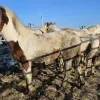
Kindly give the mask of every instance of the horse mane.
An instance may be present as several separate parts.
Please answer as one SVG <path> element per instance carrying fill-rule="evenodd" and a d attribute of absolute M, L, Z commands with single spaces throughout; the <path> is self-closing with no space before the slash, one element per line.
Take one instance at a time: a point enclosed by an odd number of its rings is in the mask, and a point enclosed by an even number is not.
<path fill-rule="evenodd" d="M 4 12 L 6 12 L 3 6 L 0 5 L 0 9 Z"/>
<path fill-rule="evenodd" d="M 99 23 L 98 25 L 97 23 L 96 25 L 88 27 L 87 30 L 91 32 L 92 32 L 99 27 L 100 27 Z"/>
<path fill-rule="evenodd" d="M 76 30 L 75 29 L 71 28 L 61 28 L 61 30 L 72 31 Z"/>

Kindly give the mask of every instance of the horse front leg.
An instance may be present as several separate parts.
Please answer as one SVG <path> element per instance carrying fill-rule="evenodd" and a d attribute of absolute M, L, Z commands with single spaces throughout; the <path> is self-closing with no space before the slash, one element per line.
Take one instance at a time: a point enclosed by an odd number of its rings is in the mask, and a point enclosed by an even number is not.
<path fill-rule="evenodd" d="M 32 85 L 32 72 L 31 68 L 32 66 L 32 62 L 24 62 L 26 63 L 22 63 L 23 71 L 24 77 L 25 75 L 26 83 L 26 87 L 29 93 L 31 93 L 35 91 L 35 89 Z"/>
<path fill-rule="evenodd" d="M 74 66 L 76 73 L 77 71 L 78 76 L 78 80 L 79 84 L 77 85 L 82 86 L 85 84 L 85 76 L 84 78 L 85 67 L 81 62 L 81 57 L 80 54 L 77 58 L 76 57 L 74 62 L 76 62 Z"/>
<path fill-rule="evenodd" d="M 80 82 L 80 86 L 83 86 L 85 83 L 85 79 L 84 75 L 85 71 L 85 66 L 83 64 L 79 64 L 78 68 L 77 66 L 77 71 L 79 75 Z"/>
<path fill-rule="evenodd" d="M 86 77 L 91 75 L 92 73 L 91 74 L 92 64 L 92 59 L 88 59 L 87 62 L 85 73 L 85 75 Z"/>

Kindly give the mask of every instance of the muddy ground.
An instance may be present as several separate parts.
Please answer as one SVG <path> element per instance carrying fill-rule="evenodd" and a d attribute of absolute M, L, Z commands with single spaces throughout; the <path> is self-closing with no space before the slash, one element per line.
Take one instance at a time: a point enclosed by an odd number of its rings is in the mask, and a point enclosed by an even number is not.
<path fill-rule="evenodd" d="M 100 70 L 98 69 L 97 69 L 95 74 L 90 76 L 85 79 L 85 85 L 81 87 L 81 88 L 76 85 L 75 82 L 78 82 L 78 75 L 72 71 L 69 71 L 66 80 L 64 80 L 64 73 L 60 73 L 56 71 L 56 69 L 52 66 L 47 68 L 42 68 L 41 70 L 35 69 L 36 70 L 34 71 L 38 73 L 34 73 L 33 79 L 34 78 L 33 84 L 36 89 L 36 90 L 33 96 L 28 95 L 26 89 L 25 90 L 26 83 L 25 85 L 25 80 L 20 70 L 19 69 L 15 69 L 13 68 L 12 72 L 11 70 L 4 73 L 0 73 L 0 100 L 100 100 Z M 39 75 L 34 75 L 37 74 Z"/>

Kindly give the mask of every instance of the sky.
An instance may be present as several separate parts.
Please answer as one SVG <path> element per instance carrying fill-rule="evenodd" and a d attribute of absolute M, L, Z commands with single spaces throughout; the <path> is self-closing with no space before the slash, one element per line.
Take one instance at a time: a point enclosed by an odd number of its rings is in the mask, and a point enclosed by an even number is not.
<path fill-rule="evenodd" d="M 18 17 L 21 21 L 22 22 L 26 25 L 28 25 L 28 23 L 34 24 L 34 26 L 40 26 L 41 24 L 41 13 L 43 16 L 43 22 L 51 22 L 49 21 L 56 22 L 57 27 L 67 27 L 78 28 L 83 25 L 87 26 L 85 27 L 91 26 L 96 24 L 100 24 L 100 0 L 0 0 L 0 5 L 5 6 L 9 8 L 14 12 L 15 12 Z"/>

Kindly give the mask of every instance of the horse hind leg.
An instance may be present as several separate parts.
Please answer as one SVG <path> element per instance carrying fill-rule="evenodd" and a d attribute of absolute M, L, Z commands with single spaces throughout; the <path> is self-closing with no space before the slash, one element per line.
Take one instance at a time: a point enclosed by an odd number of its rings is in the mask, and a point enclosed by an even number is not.
<path fill-rule="evenodd" d="M 94 74 L 95 74 L 96 70 L 95 72 L 95 65 L 92 65 L 91 69 L 91 73 Z"/>
<path fill-rule="evenodd" d="M 75 66 L 76 71 L 78 74 L 78 79 L 79 85 L 80 87 L 84 85 L 85 83 L 85 79 L 84 74 L 85 66 L 82 64 L 81 64 L 80 60 L 81 62 L 81 56 L 79 56 L 75 59 L 76 65 L 75 63 L 76 68 Z"/>
<path fill-rule="evenodd" d="M 83 86 L 85 83 L 85 79 L 84 72 L 85 68 L 83 64 L 80 64 L 77 69 L 79 75 L 80 85 L 81 86 Z"/>
<path fill-rule="evenodd" d="M 64 67 L 65 65 L 63 56 L 60 54 L 58 58 L 58 65 L 62 73 L 64 71 Z"/>
<path fill-rule="evenodd" d="M 85 72 L 85 77 L 89 77 L 92 73 L 91 74 L 92 64 L 92 59 L 88 59 Z"/>
<path fill-rule="evenodd" d="M 99 59 L 98 61 L 98 55 L 94 55 L 96 56 L 93 56 L 92 61 L 93 65 L 92 63 L 92 69 L 91 67 L 92 73 L 93 74 L 97 73 L 96 72 L 96 67 L 100 64 L 98 63 Z"/>
<path fill-rule="evenodd" d="M 97 62 L 96 64 L 97 59 L 94 57 L 93 56 L 92 63 L 93 63 L 91 69 L 91 73 L 94 74 L 96 73 L 96 68 Z"/>

